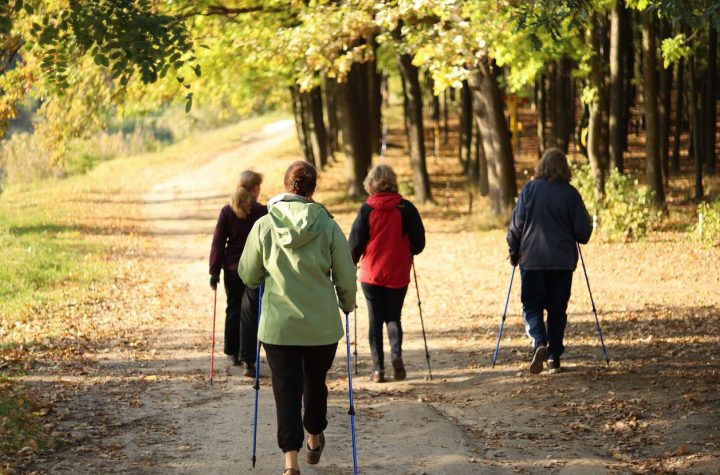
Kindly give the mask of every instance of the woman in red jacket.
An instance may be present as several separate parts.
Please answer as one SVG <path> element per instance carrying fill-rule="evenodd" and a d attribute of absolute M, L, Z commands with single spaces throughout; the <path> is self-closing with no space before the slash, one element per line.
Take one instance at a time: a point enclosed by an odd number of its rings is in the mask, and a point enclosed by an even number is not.
<path fill-rule="evenodd" d="M 370 196 L 360 210 L 352 227 L 349 242 L 353 258 L 356 263 L 362 258 L 360 281 L 368 306 L 369 314 L 369 339 L 373 363 L 372 379 L 376 382 L 384 382 L 383 324 L 386 324 L 391 348 L 391 361 L 396 382 L 405 379 L 406 373 L 402 358 L 402 340 L 401 311 L 409 283 L 413 256 L 423 251 L 425 244 L 425 233 L 422 221 L 416 208 L 398 193 L 397 177 L 392 168 L 386 165 L 378 165 L 370 171 L 364 182 L 365 189 Z"/>
<path fill-rule="evenodd" d="M 237 272 L 239 262 L 248 235 L 255 222 L 267 213 L 267 208 L 257 203 L 263 176 L 247 169 L 241 173 L 239 182 L 229 204 L 222 208 L 215 228 L 210 256 L 210 285 L 215 290 L 220 279 L 220 270 L 224 270 L 224 283 L 227 299 L 225 327 L 224 352 L 227 356 L 229 365 L 234 366 L 244 365 L 243 375 L 247 377 L 255 377 L 255 352 L 257 333 L 258 291 L 246 287 Z"/>

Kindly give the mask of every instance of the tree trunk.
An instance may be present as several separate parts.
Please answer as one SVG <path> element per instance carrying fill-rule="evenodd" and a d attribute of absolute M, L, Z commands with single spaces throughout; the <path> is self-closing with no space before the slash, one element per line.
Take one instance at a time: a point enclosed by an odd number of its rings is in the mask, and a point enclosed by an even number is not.
<path fill-rule="evenodd" d="M 655 20 L 650 12 L 643 12 L 643 92 L 645 119 L 646 137 L 645 149 L 646 153 L 646 171 L 648 184 L 655 193 L 655 202 L 658 207 L 665 207 L 665 197 L 660 158 L 660 127 L 658 106 L 657 63 L 657 29 Z"/>
<path fill-rule="evenodd" d="M 431 133 L 433 151 L 432 155 L 436 160 L 439 156 L 440 134 L 440 117 L 441 113 L 439 96 L 436 95 L 434 91 L 434 82 L 428 73 L 426 83 L 432 105 L 431 109 L 432 127 L 432 135 Z"/>
<path fill-rule="evenodd" d="M 628 137 L 630 133 L 631 119 L 631 107 L 635 105 L 636 94 L 635 77 L 636 79 L 635 62 L 635 44 L 633 26 L 633 20 L 635 16 L 632 10 L 625 9 L 622 19 L 622 23 L 624 46 L 624 91 L 625 95 L 623 105 L 622 128 L 623 151 L 628 150 Z"/>
<path fill-rule="evenodd" d="M 293 111 L 298 139 L 305 160 L 311 163 L 314 163 L 313 149 L 310 143 L 310 138 L 307 133 L 308 129 L 307 119 L 308 115 L 305 109 L 304 95 L 299 90 L 299 86 L 295 85 L 290 87 Z"/>
<path fill-rule="evenodd" d="M 623 135 L 627 132 L 623 128 L 624 71 L 623 50 L 623 34 L 622 21 L 624 5 L 622 0 L 616 0 L 613 5 L 611 13 L 610 42 L 610 97 L 609 128 L 609 137 L 608 152 L 610 169 L 616 169 L 622 173 L 624 164 L 623 155 Z"/>
<path fill-rule="evenodd" d="M 574 112 L 572 92 L 572 82 L 571 78 L 572 64 L 571 58 L 564 57 L 555 62 L 549 72 L 549 78 L 551 101 L 551 114 L 552 120 L 551 137 L 550 141 L 553 146 L 562 150 L 566 153 L 568 152 L 570 136 L 572 132 L 572 121 Z"/>
<path fill-rule="evenodd" d="M 382 133 L 382 74 L 377 71 L 376 61 L 372 60 L 367 63 L 367 73 L 368 89 L 367 102 L 369 109 L 369 115 L 370 119 L 368 140 L 373 154 L 379 154 L 381 145 Z"/>
<path fill-rule="evenodd" d="M 545 80 L 545 75 L 540 75 L 537 79 L 535 85 L 537 112 L 537 126 L 538 156 L 541 157 L 545 150 L 545 124 L 547 119 L 546 115 L 546 105 Z"/>
<path fill-rule="evenodd" d="M 442 144 L 448 144 L 449 140 L 449 128 L 448 105 L 449 95 L 450 89 L 445 89 L 443 96 L 443 123 Z"/>
<path fill-rule="evenodd" d="M 514 163 L 507 122 L 503 112 L 503 106 L 502 95 L 494 69 L 488 58 L 484 58 L 479 64 L 478 68 L 471 73 L 469 79 L 469 84 L 473 94 L 473 107 L 476 121 L 481 133 L 482 143 L 484 154 L 487 159 L 488 180 L 490 201 L 493 212 L 498 215 L 509 213 L 512 209 L 517 191 L 514 168 Z"/>
<path fill-rule="evenodd" d="M 688 89 L 689 100 L 688 104 L 690 123 L 690 131 L 692 147 L 691 152 L 694 158 L 695 182 L 695 199 L 698 203 L 704 198 L 703 179 L 703 148 L 702 146 L 700 109 L 698 103 L 698 88 L 699 84 L 698 75 L 696 69 L 696 58 L 692 57 L 688 59 L 689 68 Z"/>
<path fill-rule="evenodd" d="M 680 173 L 680 144 L 681 134 L 683 127 L 684 93 L 685 95 L 684 86 L 684 59 L 680 59 L 676 69 L 677 69 L 677 80 L 676 103 L 674 131 L 673 143 L 672 166 L 673 173 Z"/>
<path fill-rule="evenodd" d="M 666 68 L 661 64 L 660 77 L 659 108 L 659 116 L 660 122 L 659 126 L 660 140 L 660 158 L 665 184 L 669 178 L 670 166 L 669 151 L 671 104 L 672 74 L 672 67 Z M 671 34 L 670 25 L 667 20 L 663 20 L 661 23 L 660 39 L 668 38 Z"/>
<path fill-rule="evenodd" d="M 408 54 L 400 54 L 398 58 L 398 63 L 404 85 L 405 123 L 409 146 L 409 150 L 413 175 L 413 181 L 416 201 L 422 203 L 432 200 L 429 178 L 426 165 L 426 159 L 422 107 L 422 91 L 420 85 L 417 67 L 412 64 L 412 56 Z"/>
<path fill-rule="evenodd" d="M 461 99 L 460 117 L 459 146 L 459 158 L 465 172 L 468 173 L 471 158 L 472 140 L 474 125 L 472 103 L 472 94 L 466 80 L 463 84 L 460 95 Z"/>
<path fill-rule="evenodd" d="M 602 122 L 602 114 L 600 92 L 603 88 L 604 75 L 602 69 L 602 58 L 599 53 L 602 40 L 599 14 L 595 14 L 591 26 L 586 32 L 590 51 L 594 52 L 589 62 L 590 67 L 589 78 L 590 87 L 597 92 L 588 106 L 589 112 L 587 146 L 588 157 L 594 178 L 596 199 L 601 200 L 604 195 L 605 177 L 605 168 L 602 163 L 601 150 Z"/>
<path fill-rule="evenodd" d="M 705 95 L 703 103 L 704 112 L 704 139 L 705 151 L 704 155 L 707 170 L 709 174 L 714 174 L 716 170 L 716 129 L 717 115 L 716 108 L 717 94 L 716 90 L 717 84 L 717 45 L 718 39 L 717 28 L 711 25 L 708 37 L 708 66 L 706 72 L 706 80 L 704 81 Z"/>
<path fill-rule="evenodd" d="M 321 88 L 317 86 L 307 93 L 310 119 L 309 124 L 310 143 L 312 146 L 315 165 L 319 170 L 323 169 L 327 165 L 328 159 L 328 151 L 327 134 L 323 117 L 323 105 Z"/>
<path fill-rule="evenodd" d="M 325 83 L 325 105 L 327 120 L 327 128 L 329 155 L 333 157 L 335 153 L 340 151 L 339 136 L 339 128 L 337 112 L 336 95 L 337 83 L 334 78 L 326 78 Z"/>
<path fill-rule="evenodd" d="M 347 195 L 356 198 L 361 198 L 366 195 L 363 186 L 363 181 L 369 170 L 372 160 L 372 149 L 368 140 L 370 119 L 370 109 L 367 102 L 368 94 L 368 83 L 367 64 L 354 63 L 345 82 L 338 84 L 337 89 L 338 122 L 342 131 L 344 152 L 347 158 L 348 182 Z"/>
<path fill-rule="evenodd" d="M 475 125 L 474 142 L 475 146 L 474 153 L 476 155 L 477 165 L 477 185 L 480 196 L 489 196 L 489 186 L 488 165 L 487 158 L 484 151 L 483 140 L 480 128 L 476 123 Z"/>

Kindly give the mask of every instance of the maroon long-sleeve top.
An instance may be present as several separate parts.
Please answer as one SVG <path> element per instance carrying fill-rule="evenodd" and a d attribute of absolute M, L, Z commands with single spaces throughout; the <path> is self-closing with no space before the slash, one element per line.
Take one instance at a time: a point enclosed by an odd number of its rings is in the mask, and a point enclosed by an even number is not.
<path fill-rule="evenodd" d="M 226 271 L 237 271 L 238 263 L 245 245 L 248 235 L 253 225 L 258 219 L 267 214 L 267 208 L 255 202 L 248 217 L 244 219 L 237 218 L 230 205 L 223 207 L 218 218 L 213 237 L 209 263 L 210 275 L 219 275 L 222 268 Z"/>

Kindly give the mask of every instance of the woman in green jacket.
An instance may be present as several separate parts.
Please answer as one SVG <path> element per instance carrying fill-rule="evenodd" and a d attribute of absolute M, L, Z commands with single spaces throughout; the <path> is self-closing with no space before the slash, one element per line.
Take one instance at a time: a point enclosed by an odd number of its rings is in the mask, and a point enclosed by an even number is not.
<path fill-rule="evenodd" d="M 278 443 L 285 456 L 285 475 L 299 475 L 298 454 L 304 439 L 303 426 L 308 433 L 306 463 L 317 464 L 325 444 L 323 432 L 327 426 L 327 395 L 326 376 L 333 362 L 339 341 L 344 335 L 338 307 L 348 313 L 355 308 L 356 271 L 345 236 L 326 208 L 312 200 L 317 178 L 316 169 L 307 162 L 299 161 L 290 165 L 283 179 L 287 193 L 276 196 L 268 204 L 269 214 L 257 221 L 251 231 L 237 269 L 244 283 L 252 289 L 264 284 L 258 338 L 263 344 L 272 374 L 272 385 L 277 409 Z M 300 413 L 304 402 L 305 413 Z"/>

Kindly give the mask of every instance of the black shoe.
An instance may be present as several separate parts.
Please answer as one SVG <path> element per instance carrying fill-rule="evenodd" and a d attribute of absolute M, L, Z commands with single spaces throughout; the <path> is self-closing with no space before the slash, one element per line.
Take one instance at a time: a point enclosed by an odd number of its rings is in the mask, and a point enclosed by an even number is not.
<path fill-rule="evenodd" d="M 229 367 L 230 366 L 238 366 L 241 364 L 239 360 L 238 359 L 237 355 L 227 355 L 227 359 Z"/>
<path fill-rule="evenodd" d="M 394 381 L 403 381 L 406 377 L 406 371 L 402 359 L 396 359 L 392 361 L 394 373 Z"/>
<path fill-rule="evenodd" d="M 558 373 L 562 371 L 561 366 L 560 358 L 551 357 L 551 358 L 547 360 L 547 362 L 548 370 L 550 374 L 554 374 Z"/>
<path fill-rule="evenodd" d="M 319 463 L 321 455 L 325 445 L 324 433 L 320 433 L 319 438 L 319 446 L 312 450 L 307 444 L 306 446 L 307 450 L 306 457 L 306 462 L 313 465 Z"/>
<path fill-rule="evenodd" d="M 255 364 L 247 362 L 243 362 L 244 369 L 243 376 L 246 377 L 251 378 L 255 378 L 256 374 L 256 369 Z"/>
<path fill-rule="evenodd" d="M 374 370 L 371 377 L 372 381 L 376 383 L 381 383 L 385 382 L 384 374 L 384 370 Z"/>
<path fill-rule="evenodd" d="M 548 350 L 546 346 L 540 346 L 535 349 L 535 352 L 533 358 L 530 365 L 530 374 L 538 374 L 542 372 L 544 364 L 548 354 Z"/>

